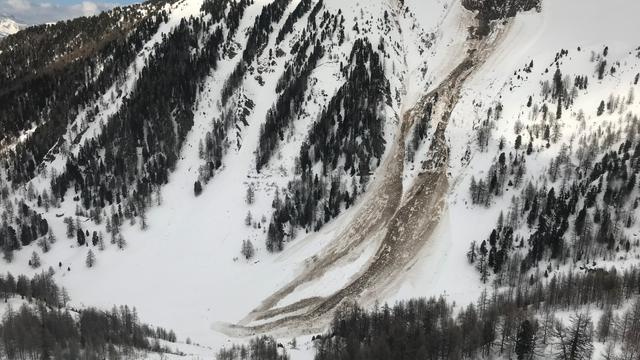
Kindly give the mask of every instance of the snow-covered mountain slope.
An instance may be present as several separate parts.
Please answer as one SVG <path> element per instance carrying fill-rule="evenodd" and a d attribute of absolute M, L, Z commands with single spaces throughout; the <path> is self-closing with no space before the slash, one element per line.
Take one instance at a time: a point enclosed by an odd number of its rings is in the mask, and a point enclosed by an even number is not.
<path fill-rule="evenodd" d="M 633 171 L 638 102 L 633 96 L 640 64 L 633 14 L 640 10 L 635 3 L 619 0 L 604 14 L 597 0 L 544 1 L 537 7 L 506 15 L 482 9 L 473 12 L 475 1 L 440 0 L 370 1 L 307 0 L 241 1 L 185 0 L 129 9 L 95 20 L 108 36 L 98 44 L 83 38 L 73 47 L 64 39 L 47 54 L 22 53 L 15 43 L 1 51 L 0 62 L 13 68 L 0 78 L 0 103 L 10 109 L 0 113 L 2 168 L 2 267 L 15 273 L 38 274 L 42 269 L 28 266 L 33 252 L 39 254 L 43 268 L 54 267 L 56 280 L 70 291 L 74 307 L 126 304 L 137 307 L 140 318 L 216 349 L 232 338 L 267 332 L 286 338 L 325 330 L 334 310 L 347 300 L 366 305 L 410 297 L 446 294 L 454 302 L 469 304 L 494 280 L 507 282 L 512 268 L 536 278 L 575 267 L 625 266 L 638 260 L 634 199 L 639 195 L 634 185 L 623 195 L 620 190 Z M 609 152 L 628 153 L 627 177 L 601 174 L 601 168 L 622 173 L 619 161 L 595 166 Z M 584 194 L 602 178 L 608 179 L 591 201 Z M 574 225 L 583 207 L 590 233 Z M 608 230 L 602 231 L 603 206 L 610 206 Z M 551 223 L 553 235 L 540 230 L 549 218 L 565 220 Z M 85 266 L 89 250 L 96 258 L 95 265 Z M 474 241 L 472 261 L 470 265 L 466 255 Z"/>
<path fill-rule="evenodd" d="M 11 17 L 5 16 L 0 15 L 0 38 L 2 38 L 15 33 L 19 31 L 25 27 L 25 25 L 21 24 Z"/>
<path fill-rule="evenodd" d="M 538 186 L 555 187 L 556 193 L 569 186 L 573 177 L 582 176 L 577 168 L 581 154 L 579 143 L 608 127 L 620 129 L 622 138 L 602 146 L 601 150 L 590 150 L 602 154 L 609 147 L 617 151 L 620 143 L 629 134 L 626 122 L 637 115 L 637 101 L 628 99 L 636 87 L 635 79 L 638 72 L 637 41 L 627 30 L 633 21 L 622 16 L 616 21 L 602 18 L 598 2 L 544 2 L 540 13 L 531 12 L 519 15 L 508 24 L 505 37 L 480 70 L 471 77 L 463 90 L 463 95 L 453 110 L 447 137 L 451 150 L 450 175 L 451 182 L 446 213 L 437 233 L 425 248 L 422 269 L 416 267 L 415 272 L 394 298 L 405 298 L 411 294 L 438 295 L 444 290 L 454 300 L 468 302 L 477 298 L 484 287 L 479 283 L 471 287 L 478 275 L 459 254 L 468 252 L 470 240 L 479 244 L 488 237 L 496 225 L 501 211 L 507 219 L 514 206 L 513 200 L 530 180 Z M 498 161 L 500 153 L 505 152 L 510 160 L 526 149 L 530 132 L 532 137 L 533 154 L 524 156 L 526 164 L 519 186 L 513 186 L 513 176 L 506 179 L 505 188 L 485 206 L 472 204 L 470 186 L 472 179 L 491 178 L 490 166 Z M 569 88 L 573 88 L 575 76 L 585 76 L 590 79 L 587 89 L 569 90 L 573 99 L 568 110 L 564 109 L 560 120 L 554 120 L 555 106 L 543 89 L 552 82 L 557 63 Z M 562 171 L 575 173 L 567 178 L 560 176 L 553 182 L 545 177 L 551 162 L 563 151 L 568 152 L 569 162 Z M 480 129 L 489 109 L 501 104 L 501 115 L 491 123 L 490 138 L 486 146 L 477 145 Z M 628 104 L 597 117 L 597 109 L 601 100 L 607 101 L 610 96 L 624 98 Z M 598 68 L 606 46 L 609 50 L 608 61 L 620 69 L 598 81 Z M 554 113 L 545 116 L 558 135 L 550 141 L 544 139 L 544 120 L 540 110 L 545 104 Z M 525 217 L 515 221 L 526 243 L 531 230 L 527 225 L 524 202 L 520 199 L 519 208 Z M 635 12 L 636 4 L 618 2 L 613 6 Z M 513 151 L 518 133 L 522 139 L 521 151 Z M 632 263 L 637 261 L 637 248 L 633 256 L 623 256 Z M 613 262 L 607 261 L 604 265 L 596 256 L 593 260 L 606 267 Z M 568 247 L 573 235 L 566 234 Z M 565 24 L 575 30 L 563 31 Z M 531 71 L 523 71 L 532 61 Z M 568 55 L 559 56 L 562 50 L 568 51 Z M 530 95 L 533 99 L 531 106 L 527 106 Z M 632 235 L 630 241 L 635 244 L 637 239 Z M 505 145 L 501 150 L 501 138 Z M 594 158 L 602 157 L 593 153 Z"/>

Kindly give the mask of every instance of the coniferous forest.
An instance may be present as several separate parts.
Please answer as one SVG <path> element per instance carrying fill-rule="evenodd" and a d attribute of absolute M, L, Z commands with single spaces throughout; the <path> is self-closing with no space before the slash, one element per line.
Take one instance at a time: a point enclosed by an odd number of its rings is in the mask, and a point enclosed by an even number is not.
<path fill-rule="evenodd" d="M 109 312 L 90 307 L 78 311 L 68 305 L 71 300 L 66 290 L 58 287 L 53 278 L 54 271 L 51 267 L 48 272 L 43 272 L 30 279 L 23 275 L 15 277 L 10 273 L 0 276 L 0 296 L 7 307 L 0 321 L 0 357 L 8 359 L 46 359 L 117 358 L 129 356 L 135 356 L 136 352 L 152 351 L 157 352 L 171 352 L 167 346 L 161 344 L 160 340 L 171 343 L 178 339 L 173 331 L 141 323 L 135 308 L 126 306 L 114 307 Z M 26 301 L 15 310 L 8 301 L 18 298 Z"/>
<path fill-rule="evenodd" d="M 358 359 L 453 359 L 508 358 L 519 359 L 552 358 L 564 360 L 591 359 L 595 354 L 594 342 L 606 343 L 602 356 L 608 359 L 635 359 L 640 353 L 640 271 L 636 267 L 620 272 L 614 268 L 604 271 L 591 271 L 555 276 L 546 283 L 532 283 L 525 277 L 519 276 L 516 284 L 505 291 L 484 292 L 475 303 L 462 306 L 452 303 L 444 297 L 411 299 L 390 305 L 386 304 L 367 309 L 355 303 L 345 303 L 336 311 L 328 332 L 313 336 L 312 340 L 316 349 L 315 360 Z M 243 359 L 243 352 L 234 347 L 219 352 L 218 359 Z M 593 313 L 601 314 L 595 321 Z M 630 301 L 632 306 L 623 306 Z"/>

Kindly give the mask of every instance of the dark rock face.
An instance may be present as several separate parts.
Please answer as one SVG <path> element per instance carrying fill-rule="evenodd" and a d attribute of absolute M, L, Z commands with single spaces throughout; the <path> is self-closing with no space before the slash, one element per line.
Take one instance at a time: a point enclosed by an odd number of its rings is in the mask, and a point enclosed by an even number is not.
<path fill-rule="evenodd" d="M 476 35 L 481 36 L 487 35 L 490 31 L 489 22 L 494 20 L 498 20 L 513 17 L 519 12 L 531 10 L 540 6 L 540 0 L 463 0 L 462 5 L 467 9 L 471 11 L 479 11 L 477 16 L 480 22 L 479 26 L 476 30 Z"/>

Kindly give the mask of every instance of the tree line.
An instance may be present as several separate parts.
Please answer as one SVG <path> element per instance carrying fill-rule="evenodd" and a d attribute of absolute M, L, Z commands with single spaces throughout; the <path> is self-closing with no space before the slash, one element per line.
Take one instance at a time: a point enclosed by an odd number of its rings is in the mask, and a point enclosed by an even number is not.
<path fill-rule="evenodd" d="M 238 345 L 234 344 L 230 347 L 221 349 L 216 356 L 216 360 L 286 360 L 290 359 L 282 345 L 277 343 L 275 339 L 269 336 L 264 335 L 250 339 L 248 346 L 246 345 Z"/>
<path fill-rule="evenodd" d="M 158 327 L 153 327 L 140 322 L 135 308 L 126 306 L 114 307 L 109 312 L 93 308 L 79 310 L 68 308 L 69 296 L 64 288 L 59 288 L 53 278 L 53 269 L 36 275 L 31 280 L 23 275 L 15 277 L 10 273 L 0 277 L 0 294 L 6 303 L 11 297 L 20 296 L 25 302 L 16 310 L 9 305 L 0 322 L 0 357 L 8 359 L 38 359 L 117 358 L 140 351 L 170 352 L 168 348 L 160 344 L 159 340 L 174 342 L 178 339 L 173 331 Z"/>
<path fill-rule="evenodd" d="M 476 303 L 456 310 L 455 305 L 444 298 L 413 299 L 367 310 L 355 304 L 348 304 L 336 311 L 328 333 L 314 337 L 317 349 L 316 360 L 356 359 L 471 359 L 500 357 L 522 359 L 532 359 L 538 357 L 552 357 L 563 360 L 591 359 L 594 352 L 594 341 L 607 342 L 606 358 L 632 359 L 640 352 L 640 302 L 638 298 L 640 287 L 640 273 L 636 267 L 623 272 L 611 271 L 584 272 L 554 277 L 546 284 L 530 290 L 526 282 L 492 294 L 483 293 Z M 607 309 L 595 324 L 591 314 L 588 310 L 589 305 Z M 568 321 L 557 318 L 553 313 L 564 310 L 572 314 Z M 621 305 L 629 302 L 633 305 L 626 310 Z"/>

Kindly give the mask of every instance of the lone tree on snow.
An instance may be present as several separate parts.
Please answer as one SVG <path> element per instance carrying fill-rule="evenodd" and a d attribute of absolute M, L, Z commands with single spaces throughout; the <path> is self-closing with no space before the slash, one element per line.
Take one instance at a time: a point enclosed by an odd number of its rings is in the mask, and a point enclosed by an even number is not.
<path fill-rule="evenodd" d="M 202 185 L 199 180 L 194 183 L 194 192 L 195 196 L 199 196 L 202 192 Z"/>
<path fill-rule="evenodd" d="M 241 252 L 244 257 L 248 260 L 252 258 L 254 256 L 255 252 L 254 248 L 250 240 L 243 240 Z"/>
<path fill-rule="evenodd" d="M 33 268 L 37 268 L 40 267 L 41 263 L 41 261 L 38 254 L 34 251 L 29 261 L 29 265 Z"/>
<path fill-rule="evenodd" d="M 255 201 L 255 189 L 254 191 L 253 185 L 249 185 L 247 188 L 245 200 L 248 205 L 252 205 Z"/>
<path fill-rule="evenodd" d="M 116 243 L 119 249 L 124 249 L 126 246 L 126 241 L 122 235 L 123 234 L 118 234 L 117 238 Z"/>
<path fill-rule="evenodd" d="M 92 250 L 89 250 L 87 254 L 86 261 L 86 265 L 88 268 L 92 268 L 95 264 L 96 260 L 95 256 Z"/>

